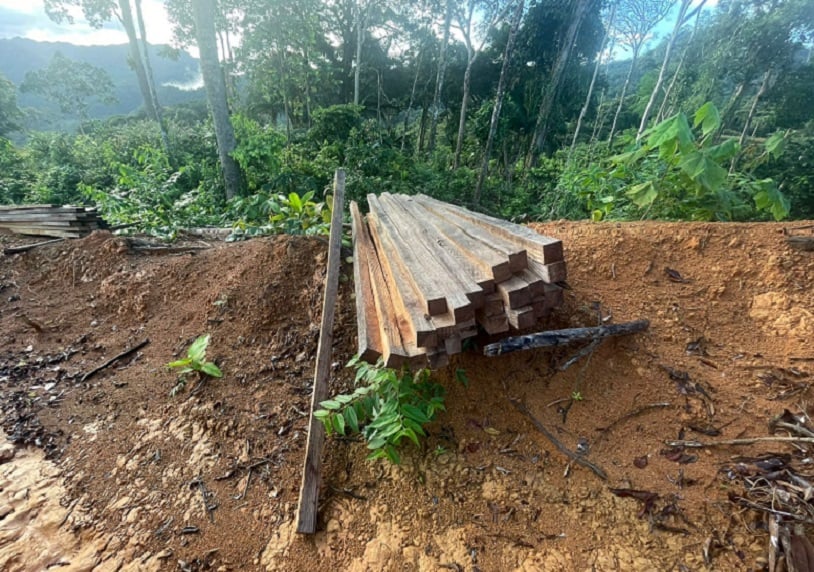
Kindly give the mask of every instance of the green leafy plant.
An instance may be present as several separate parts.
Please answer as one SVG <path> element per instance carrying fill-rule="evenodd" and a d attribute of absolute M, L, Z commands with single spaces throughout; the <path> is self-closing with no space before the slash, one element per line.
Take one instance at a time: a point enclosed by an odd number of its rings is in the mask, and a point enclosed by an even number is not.
<path fill-rule="evenodd" d="M 431 379 L 429 370 L 425 369 L 414 372 L 404 369 L 400 371 L 384 367 L 380 360 L 375 366 L 362 361 L 356 356 L 347 365 L 356 369 L 355 383 L 357 388 L 350 394 L 342 394 L 320 403 L 320 408 L 314 414 L 323 424 L 328 434 L 362 434 L 371 452 L 367 459 L 386 458 L 397 464 L 401 462 L 397 449 L 407 440 L 420 447 L 420 438 L 427 436 L 423 427 L 432 421 L 439 411 L 444 411 L 444 387 Z"/>
<path fill-rule="evenodd" d="M 208 376 L 217 378 L 221 378 L 223 375 L 222 371 L 212 362 L 206 361 L 206 352 L 210 339 L 210 335 L 206 334 L 197 338 L 190 346 L 187 351 L 187 357 L 168 363 L 166 367 L 178 370 L 179 377 L 175 387 L 169 392 L 173 396 L 182 390 L 186 383 L 186 376 L 191 373 L 196 373 L 200 376 Z"/>
<path fill-rule="evenodd" d="M 680 112 L 645 131 L 644 143 L 632 151 L 611 158 L 616 167 L 609 175 L 613 178 L 622 178 L 628 183 L 624 192 L 625 197 L 638 207 L 666 218 L 690 218 L 698 220 L 740 220 L 754 217 L 754 210 L 770 213 L 777 221 L 785 218 L 789 211 L 789 204 L 772 179 L 755 180 L 750 174 L 734 170 L 741 149 L 736 138 L 719 139 L 721 119 L 715 104 L 708 102 L 695 111 L 692 127 L 687 116 Z M 778 156 L 782 151 L 782 138 L 772 137 L 766 141 L 766 156 Z"/>

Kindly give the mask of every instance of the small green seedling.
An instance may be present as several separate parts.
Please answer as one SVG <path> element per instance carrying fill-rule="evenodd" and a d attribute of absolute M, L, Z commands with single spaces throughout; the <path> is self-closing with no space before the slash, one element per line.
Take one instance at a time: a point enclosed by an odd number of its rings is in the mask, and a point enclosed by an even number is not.
<path fill-rule="evenodd" d="M 571 399 L 574 401 L 583 401 L 584 399 L 583 395 L 578 391 L 573 391 L 571 395 Z"/>
<path fill-rule="evenodd" d="M 179 376 L 177 385 L 169 392 L 173 396 L 183 389 L 186 382 L 186 375 L 190 373 L 195 372 L 202 376 L 204 375 L 219 378 L 223 376 L 222 371 L 212 362 L 205 361 L 206 350 L 211 336 L 207 334 L 197 338 L 188 349 L 186 358 L 168 363 L 167 367 L 171 369 L 178 369 Z"/>

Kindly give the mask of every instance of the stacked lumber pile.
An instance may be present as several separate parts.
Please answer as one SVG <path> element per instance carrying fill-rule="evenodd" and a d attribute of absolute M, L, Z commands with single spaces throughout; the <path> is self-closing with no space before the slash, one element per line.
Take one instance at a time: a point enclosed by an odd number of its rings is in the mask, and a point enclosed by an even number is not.
<path fill-rule="evenodd" d="M 24 206 L 0 206 L 0 229 L 6 229 L 17 234 L 44 236 L 63 238 L 74 238 L 84 236 L 97 229 L 101 228 L 104 223 L 94 208 L 44 205 L 28 205 Z"/>
<path fill-rule="evenodd" d="M 540 235 L 528 228 L 451 205 L 423 195 L 409 196 L 384 193 L 379 196 L 369 195 L 370 214 L 363 218 L 356 203 L 351 203 L 354 253 L 354 265 L 360 357 L 372 363 L 382 356 L 388 367 L 441 367 L 447 363 L 449 355 L 461 352 L 463 340 L 477 335 L 479 326 L 489 334 L 497 335 L 531 327 L 562 303 L 566 271 L 561 241 Z"/>

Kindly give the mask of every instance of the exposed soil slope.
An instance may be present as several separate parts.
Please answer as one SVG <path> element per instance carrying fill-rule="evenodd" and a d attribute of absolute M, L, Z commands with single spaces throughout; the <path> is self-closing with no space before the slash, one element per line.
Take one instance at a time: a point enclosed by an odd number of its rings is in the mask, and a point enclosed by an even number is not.
<path fill-rule="evenodd" d="M 814 379 L 814 254 L 787 249 L 780 224 L 598 224 L 556 222 L 536 227 L 564 241 L 571 285 L 565 305 L 545 327 L 584 326 L 646 318 L 652 323 L 645 334 L 608 341 L 564 372 L 557 369 L 580 348 L 532 351 L 485 359 L 473 348 L 437 374 L 448 387 L 448 410 L 433 427 L 424 450 L 407 450 L 402 467 L 366 462 L 364 444 L 350 440 L 329 440 L 325 455 L 320 533 L 311 538 L 295 535 L 294 526 L 327 247 L 323 240 L 288 237 L 262 239 L 183 254 L 151 256 L 131 252 L 123 241 L 104 233 L 0 259 L 0 388 L 4 430 L 16 441 L 41 447 L 51 462 L 26 449 L 0 468 L 0 569 L 25 570 L 58 564 L 61 570 L 314 570 L 689 570 L 758 569 L 764 564 L 767 540 L 760 515 L 735 509 L 726 498 L 733 486 L 719 470 L 735 455 L 790 449 L 780 444 L 665 453 L 664 439 L 714 439 L 694 431 L 720 430 L 720 438 L 766 435 L 767 421 L 787 408 L 799 412 L 809 400 L 808 386 Z M 167 396 L 176 379 L 163 365 L 181 355 L 197 335 L 212 333 L 207 357 L 217 362 L 226 377 Z M 353 376 L 342 367 L 356 347 L 350 265 L 343 270 L 335 334 L 333 391 L 347 389 Z M 516 404 L 553 431 L 556 439 L 608 473 L 606 481 L 561 454 Z M 632 488 L 660 495 L 646 511 L 636 499 L 615 497 L 610 488 Z M 83 381 L 85 373 L 147 338 L 149 344 Z M 455 382 L 456 367 L 467 370 L 468 389 Z M 55 541 L 38 545 L 36 534 Z"/>

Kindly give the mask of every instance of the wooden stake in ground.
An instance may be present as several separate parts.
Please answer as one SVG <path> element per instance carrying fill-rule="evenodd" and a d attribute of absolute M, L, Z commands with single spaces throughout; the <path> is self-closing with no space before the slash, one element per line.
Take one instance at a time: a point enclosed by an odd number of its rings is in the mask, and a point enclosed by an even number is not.
<path fill-rule="evenodd" d="M 327 271 L 325 282 L 324 297 L 313 387 L 310 421 L 298 508 L 297 533 L 313 534 L 316 530 L 318 499 L 321 477 L 321 458 L 325 437 L 325 432 L 322 423 L 312 415 L 320 403 L 328 398 L 328 381 L 330 371 L 336 296 L 338 292 L 339 279 L 343 205 L 344 199 L 345 173 L 341 168 L 335 172 L 333 206 L 329 244 Z"/>

